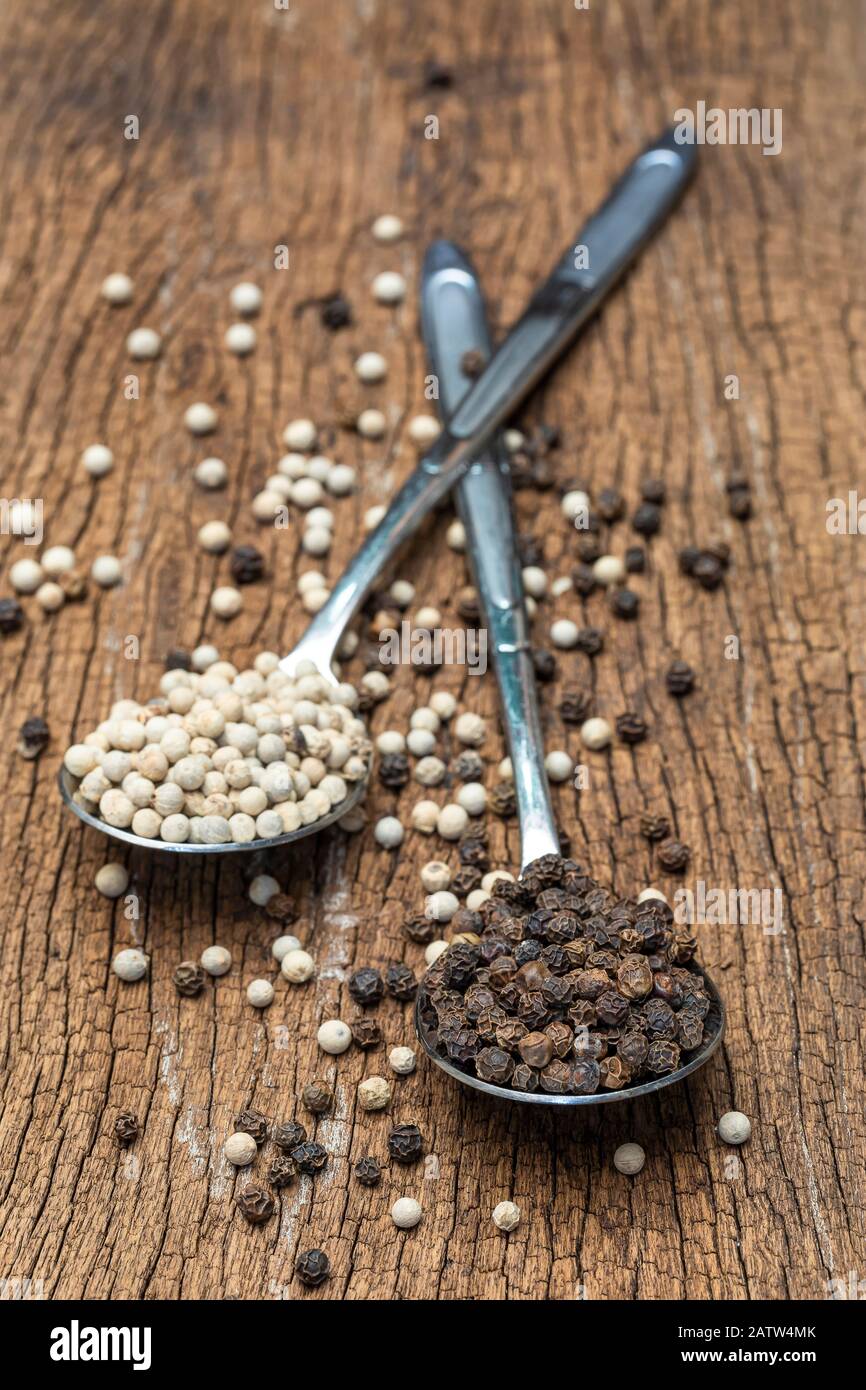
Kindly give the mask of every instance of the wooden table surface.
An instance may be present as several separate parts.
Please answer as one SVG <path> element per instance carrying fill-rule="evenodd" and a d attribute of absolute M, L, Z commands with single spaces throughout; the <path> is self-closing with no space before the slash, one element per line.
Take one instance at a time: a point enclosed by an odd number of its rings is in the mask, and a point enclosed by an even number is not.
<path fill-rule="evenodd" d="M 3 8 L 0 71 L 3 497 L 44 499 L 45 541 L 123 558 L 124 584 L 46 618 L 29 599 L 25 629 L 0 641 L 3 725 L 2 1278 L 40 1280 L 47 1298 L 823 1299 L 865 1271 L 862 1073 L 866 541 L 827 533 L 825 503 L 857 486 L 864 443 L 863 34 L 853 6 L 624 0 L 577 9 L 567 0 L 329 0 L 92 5 L 13 1 Z M 154 693 L 167 649 L 210 639 L 241 665 L 263 648 L 287 650 L 305 624 L 295 596 L 299 532 L 258 529 L 248 503 L 276 461 L 286 420 L 308 413 L 328 432 L 366 403 L 384 406 L 390 425 L 381 445 L 338 429 L 330 453 L 359 467 L 361 491 L 336 505 L 336 544 L 324 567 L 333 578 L 359 541 L 363 511 L 391 495 L 416 458 L 404 426 L 426 403 L 415 291 L 425 243 L 445 233 L 468 247 L 482 273 L 499 333 L 624 164 L 682 106 L 783 108 L 783 152 L 767 158 L 757 146 L 708 147 L 688 200 L 523 419 L 562 428 L 556 477 L 620 486 L 633 506 L 642 477 L 663 476 L 670 496 L 633 625 L 613 621 L 600 598 L 546 600 L 536 622 L 542 642 L 553 615 L 600 622 L 608 642 L 598 660 L 563 652 L 557 684 L 543 689 L 546 746 L 580 750 L 556 709 L 564 684 L 591 683 L 597 714 L 642 710 L 651 727 L 646 744 L 584 755 L 590 788 L 554 790 L 576 857 L 621 894 L 679 882 L 659 873 L 637 828 L 643 810 L 666 811 L 694 855 L 685 885 L 782 891 L 785 929 L 702 925 L 699 948 L 730 1009 L 727 1042 L 703 1073 L 649 1101 L 577 1114 L 524 1113 L 464 1091 L 427 1064 L 396 1084 L 390 1115 L 359 1111 L 357 1080 L 387 1069 L 382 1052 L 321 1061 L 313 1036 L 321 1018 L 355 1013 L 343 982 L 352 963 L 422 962 L 400 931 L 405 910 L 422 906 L 418 865 L 447 848 L 411 833 L 397 856 L 375 848 L 371 833 L 329 835 L 263 861 L 296 898 L 319 977 L 258 1015 L 244 1000 L 249 979 L 272 974 L 273 923 L 245 895 L 250 862 L 180 863 L 137 850 L 128 856 L 133 907 L 100 898 L 92 881 L 111 848 L 61 809 L 54 782 L 62 751 L 122 696 Z M 248 1104 L 287 1120 L 303 1083 L 318 1073 L 336 1081 L 337 1111 L 315 1127 L 333 1157 L 326 1174 L 287 1189 L 270 1224 L 249 1228 L 234 1207 L 239 1178 L 220 1155 L 235 1111 Z M 244 614 L 225 626 L 209 614 L 207 597 L 228 566 L 196 548 L 196 528 L 219 517 L 268 554 L 269 580 L 246 589 Z M 412 706 L 442 687 L 491 719 L 489 784 L 501 753 L 494 683 L 449 666 L 432 680 L 401 667 L 373 728 L 406 727 Z M 451 620 L 465 563 L 444 545 L 444 512 L 396 569 Z M 366 1191 L 349 1174 L 358 1155 L 382 1152 L 391 1121 L 418 1121 L 430 1156 Z M 519 493 L 520 527 L 542 538 L 550 577 L 571 571 L 576 543 L 552 492 Z M 249 277 L 265 290 L 256 354 L 241 362 L 223 349 L 230 286 Z M 713 537 L 729 542 L 733 561 L 723 589 L 707 594 L 677 573 L 677 549 Z M 176 997 L 171 971 L 214 941 L 233 949 L 234 969 L 193 1001 Z M 329 1252 L 334 1277 L 315 1295 L 291 1279 L 295 1254 L 314 1245 Z M 116 949 L 139 941 L 153 959 L 147 981 L 123 987 L 109 968 Z M 341 288 L 354 304 L 355 326 L 329 336 L 310 301 Z M 52 744 L 37 763 L 15 756 L 15 730 L 32 715 L 48 718 Z M 383 268 L 403 271 L 411 290 L 397 311 L 373 303 L 368 282 Z M 140 323 L 158 327 L 166 343 L 157 363 L 131 364 L 123 340 Z M 701 688 L 684 703 L 666 695 L 662 673 L 677 654 L 698 669 Z M 755 516 L 744 526 L 728 517 L 724 483 L 738 469 L 751 479 Z M 228 490 L 206 495 L 191 480 L 194 461 L 212 452 L 229 462 Z M 385 386 L 361 389 L 350 366 L 363 349 L 382 349 L 391 367 Z M 720 1144 L 713 1126 L 732 1107 L 752 1117 L 752 1141 L 740 1151 Z M 194 442 L 180 415 L 197 398 L 220 407 L 217 435 Z M 134 304 L 112 311 L 97 293 L 104 274 L 120 268 L 135 279 Z M 99 439 L 114 448 L 116 469 L 95 485 L 79 466 L 81 449 Z M 372 789 L 369 815 L 408 814 L 420 788 Z M 626 1139 L 643 1144 L 648 1162 L 637 1179 L 614 1171 L 613 1150 Z M 494 863 L 515 864 L 517 825 L 490 818 Z M 379 1010 L 389 1044 L 412 1041 L 409 1009 L 389 1002 Z M 386 248 L 370 237 L 372 219 L 393 210 L 407 222 L 406 239 Z M 421 1199 L 423 1224 L 400 1233 L 387 1214 L 399 1194 Z M 125 1109 L 138 1113 L 144 1133 L 125 1155 L 114 1146 L 113 1122 Z M 524 1219 L 507 1239 L 489 1217 L 502 1198 L 518 1202 Z M 452 69 L 451 88 L 428 85 L 429 59 Z M 2 536 L 3 587 L 12 558 L 35 553 Z"/>

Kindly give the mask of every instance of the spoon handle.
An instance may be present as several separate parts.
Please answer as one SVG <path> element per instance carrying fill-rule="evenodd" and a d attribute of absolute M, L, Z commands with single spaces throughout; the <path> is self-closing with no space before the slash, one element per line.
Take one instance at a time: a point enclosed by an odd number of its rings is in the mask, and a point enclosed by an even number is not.
<path fill-rule="evenodd" d="M 497 437 L 482 449 L 457 485 L 457 508 L 466 529 L 467 547 L 488 632 L 488 647 L 498 683 L 507 742 L 512 763 L 519 818 L 522 867 L 544 854 L 560 852 L 542 754 L 543 744 L 511 498 L 510 472 L 502 440 Z M 476 349 L 488 358 L 491 346 L 481 289 L 470 263 L 458 248 L 445 240 L 431 245 L 424 262 L 421 289 L 422 329 L 432 369 L 439 376 L 441 409 L 446 419 L 459 405 L 468 384 L 459 364 L 465 352 Z"/>
<path fill-rule="evenodd" d="M 301 660 L 310 659 L 323 675 L 332 679 L 331 665 L 344 634 L 382 569 L 471 462 L 486 439 L 509 418 L 572 340 L 675 205 L 693 171 L 695 147 L 677 145 L 671 129 L 646 148 L 620 178 L 602 207 L 589 219 L 459 405 L 448 426 L 395 497 L 380 524 L 367 537 L 300 640 L 280 666 L 292 676 Z"/>

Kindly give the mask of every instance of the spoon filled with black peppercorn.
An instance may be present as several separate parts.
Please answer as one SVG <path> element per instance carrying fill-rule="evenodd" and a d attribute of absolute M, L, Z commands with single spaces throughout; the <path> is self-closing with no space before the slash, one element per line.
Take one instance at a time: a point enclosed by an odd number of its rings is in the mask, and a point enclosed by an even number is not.
<path fill-rule="evenodd" d="M 561 1106 L 588 1105 L 635 1098 L 682 1079 L 702 1066 L 722 1042 L 725 1010 L 713 980 L 694 963 L 696 944 L 692 934 L 675 926 L 667 902 L 618 898 L 561 853 L 542 757 L 542 738 L 524 598 L 513 522 L 508 466 L 503 448 L 495 441 L 459 483 L 457 497 L 498 684 L 515 788 L 521 840 L 521 870 L 517 880 L 499 879 L 477 913 L 477 932 L 465 932 L 427 970 L 416 997 L 415 1028 L 427 1055 L 452 1078 L 491 1095 L 527 1103 Z M 429 356 L 439 380 L 442 410 L 454 411 L 467 385 L 460 365 L 468 352 L 488 357 L 490 345 L 480 288 L 469 263 L 456 247 L 441 241 L 428 250 L 422 282 L 422 323 Z"/>

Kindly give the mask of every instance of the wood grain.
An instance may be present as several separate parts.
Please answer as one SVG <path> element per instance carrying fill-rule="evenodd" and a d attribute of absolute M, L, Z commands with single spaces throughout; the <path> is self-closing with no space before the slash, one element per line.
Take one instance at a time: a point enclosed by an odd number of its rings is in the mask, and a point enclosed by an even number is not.
<path fill-rule="evenodd" d="M 46 541 L 123 557 L 125 584 L 45 619 L 28 600 L 26 629 L 0 642 L 3 754 L 1 1277 L 42 1279 L 48 1298 L 824 1299 L 829 1281 L 864 1269 L 863 903 L 866 724 L 864 540 L 826 533 L 825 502 L 855 486 L 864 445 L 863 38 L 853 7 L 629 0 L 576 10 L 567 0 L 441 0 L 436 5 L 365 0 L 124 4 L 6 4 L 0 41 L 0 302 L 3 496 L 44 498 Z M 641 622 L 614 625 L 599 598 L 544 603 L 538 632 L 556 615 L 600 620 L 608 642 L 598 661 L 563 654 L 557 686 L 543 690 L 547 745 L 579 749 L 555 710 L 563 684 L 591 679 L 598 713 L 640 709 L 652 725 L 648 743 L 588 757 L 590 790 L 555 792 L 577 856 L 621 893 L 660 883 L 637 822 L 644 808 L 668 812 L 694 853 L 688 883 L 782 890 L 786 932 L 703 926 L 700 952 L 723 990 L 731 1018 L 724 1051 L 693 1081 L 646 1103 L 578 1116 L 522 1114 L 464 1093 L 427 1065 L 396 1085 L 391 1115 L 364 1115 L 354 1103 L 358 1078 L 384 1070 L 383 1053 L 321 1062 L 312 1039 L 321 1018 L 354 1013 L 343 984 L 350 964 L 422 959 L 399 931 L 405 907 L 421 905 L 418 865 L 440 848 L 412 834 L 398 857 L 376 850 L 370 833 L 311 841 L 273 869 L 302 905 L 301 929 L 320 965 L 315 985 L 287 992 L 260 1018 L 244 1002 L 248 979 L 271 971 L 273 924 L 248 902 L 240 864 L 175 865 L 138 851 L 128 858 L 140 919 L 97 896 L 92 879 L 108 847 L 62 812 L 53 782 L 64 744 L 93 725 L 114 698 L 153 692 L 168 648 L 210 638 L 241 664 L 263 647 L 286 651 L 305 623 L 294 597 L 299 534 L 257 530 L 247 505 L 278 457 L 284 422 L 308 412 L 327 429 L 364 403 L 385 405 L 390 429 L 382 447 L 338 431 L 331 453 L 359 466 L 362 492 L 338 505 L 332 577 L 357 545 L 364 509 L 388 498 L 415 460 L 404 422 L 425 405 L 415 289 L 424 244 L 437 233 L 460 240 L 478 262 L 500 332 L 627 159 L 683 105 L 783 107 L 784 151 L 769 159 L 757 147 L 706 148 L 695 190 L 525 417 L 562 426 L 558 476 L 621 486 L 633 502 L 642 477 L 663 475 L 671 497 L 641 590 Z M 289 1119 L 302 1083 L 317 1073 L 336 1080 L 338 1111 L 315 1129 L 334 1157 L 325 1175 L 289 1188 L 272 1223 L 253 1231 L 240 1218 L 221 1146 L 240 1105 Z M 271 579 L 247 590 L 245 613 L 225 629 L 208 614 L 207 596 L 228 567 L 195 548 L 195 530 L 215 516 L 267 550 Z M 403 668 L 373 727 L 401 727 L 433 684 L 495 720 L 495 687 L 451 667 L 431 681 Z M 433 1158 L 367 1192 L 350 1179 L 350 1161 L 383 1148 L 390 1120 L 417 1119 Z M 444 546 L 445 514 L 399 567 L 450 618 L 464 563 Z M 231 284 L 255 278 L 266 291 L 257 353 L 240 363 L 222 348 Z M 549 574 L 568 573 L 575 549 L 553 493 L 520 493 L 521 527 L 543 537 Z M 722 591 L 698 592 L 676 570 L 679 546 L 712 535 L 730 542 L 733 567 Z M 176 998 L 170 972 L 213 941 L 232 947 L 234 970 L 196 1001 Z M 296 1252 L 317 1244 L 332 1257 L 333 1279 L 313 1295 L 291 1280 Z M 50 720 L 52 747 L 36 764 L 15 757 L 12 730 L 35 713 Z M 109 969 L 114 950 L 137 940 L 153 958 L 149 981 L 122 988 Z M 354 303 L 356 326 L 330 337 L 309 302 L 340 287 Z M 724 485 L 735 466 L 751 477 L 756 515 L 745 528 L 727 518 Z M 127 331 L 146 322 L 166 336 L 160 360 L 132 367 L 123 348 Z M 700 691 L 681 704 L 666 696 L 662 674 L 675 653 L 700 669 Z M 216 403 L 222 419 L 214 441 L 191 442 L 179 419 L 194 399 Z M 375 305 L 366 287 L 386 267 L 407 274 L 411 294 L 397 312 Z M 204 496 L 190 480 L 194 461 L 214 451 L 230 464 L 228 492 Z M 737 1154 L 718 1143 L 713 1124 L 731 1106 L 753 1118 L 753 1140 Z M 79 452 L 95 439 L 111 443 L 118 466 L 96 486 L 81 472 Z M 387 354 L 388 384 L 359 391 L 350 363 L 369 347 Z M 113 311 L 97 295 L 102 276 L 119 268 L 135 277 L 134 305 Z M 636 1180 L 615 1173 L 611 1154 L 627 1138 L 644 1144 L 648 1164 Z M 405 218 L 409 236 L 395 248 L 376 245 L 368 227 L 385 210 Z M 125 1156 L 113 1145 L 112 1122 L 126 1108 L 138 1112 L 144 1134 Z M 398 1233 L 387 1210 L 402 1193 L 423 1201 L 423 1225 Z M 490 1223 L 492 1206 L 509 1196 L 523 1208 L 523 1224 L 506 1240 Z M 374 788 L 369 813 L 408 812 L 418 792 Z M 516 860 L 515 826 L 490 825 L 497 864 Z M 412 1037 L 404 1008 L 381 1006 L 389 1045 Z M 452 67 L 452 89 L 425 86 L 426 60 Z M 22 543 L 1 537 L 3 574 Z M 123 396 L 128 372 L 140 375 L 140 400 Z M 139 638 L 140 660 L 124 659 L 124 636 Z M 725 400 L 724 377 L 739 376 L 740 399 Z M 123 138 L 127 115 L 140 117 L 140 139 Z M 278 245 L 290 250 L 288 271 L 272 268 Z M 424 139 L 426 116 L 439 117 L 439 140 Z"/>

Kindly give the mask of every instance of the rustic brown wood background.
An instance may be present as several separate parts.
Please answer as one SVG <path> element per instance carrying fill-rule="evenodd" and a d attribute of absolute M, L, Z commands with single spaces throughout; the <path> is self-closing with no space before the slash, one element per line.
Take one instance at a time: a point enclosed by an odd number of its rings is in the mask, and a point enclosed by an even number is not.
<path fill-rule="evenodd" d="M 3 496 L 44 497 L 46 541 L 123 557 L 126 583 L 47 619 L 28 601 L 26 630 L 3 641 L 2 1255 L 0 1277 L 43 1280 L 46 1297 L 167 1298 L 825 1299 L 829 1281 L 865 1271 L 862 1076 L 866 540 L 827 535 L 824 504 L 863 480 L 866 315 L 863 282 L 863 31 L 854 6 L 611 0 L 578 11 L 569 0 L 291 0 L 286 12 L 263 0 L 100 5 L 13 0 L 3 7 L 0 77 Z M 96 895 L 92 877 L 110 850 L 61 810 L 54 783 L 62 748 L 122 695 L 153 693 L 167 648 L 211 638 L 241 663 L 263 647 L 287 649 L 305 622 L 294 600 L 298 534 L 257 532 L 247 504 L 279 455 L 281 426 L 303 412 L 327 426 L 362 403 L 384 403 L 392 425 L 383 447 L 340 434 L 332 453 L 360 466 L 363 492 L 338 504 L 333 576 L 356 546 L 363 509 L 387 498 L 414 462 L 403 423 L 425 404 L 415 291 L 424 244 L 436 233 L 460 239 L 477 259 L 500 331 L 631 154 L 682 105 L 783 107 L 784 150 L 772 159 L 754 147 L 708 148 L 688 201 L 526 416 L 563 427 L 560 474 L 619 484 L 634 501 L 641 476 L 664 475 L 671 496 L 636 625 L 619 624 L 596 664 L 564 654 L 558 686 L 544 691 L 548 746 L 578 747 L 555 713 L 562 681 L 592 679 L 599 713 L 641 708 L 653 726 L 647 745 L 590 756 L 591 790 L 555 792 L 578 857 L 623 893 L 659 881 L 636 824 L 643 809 L 667 810 L 695 855 L 689 883 L 783 890 L 786 930 L 703 927 L 700 946 L 731 1011 L 726 1046 L 700 1076 L 651 1102 L 576 1115 L 523 1114 L 464 1093 L 428 1065 L 396 1084 L 391 1116 L 356 1109 L 357 1079 L 385 1068 L 384 1055 L 352 1053 L 324 1066 L 311 1039 L 322 1017 L 353 1013 L 342 981 L 350 964 L 422 957 L 399 933 L 404 906 L 421 904 L 417 867 L 438 847 L 412 834 L 396 858 L 374 848 L 371 834 L 326 837 L 276 861 L 276 873 L 297 898 L 320 977 L 257 1015 L 244 1002 L 245 982 L 271 970 L 272 924 L 247 901 L 241 863 L 178 865 L 140 851 L 128 857 L 140 921 Z M 326 1175 L 288 1189 L 271 1224 L 249 1229 L 233 1206 L 239 1178 L 220 1157 L 233 1112 L 247 1103 L 289 1119 L 301 1084 L 318 1072 L 336 1079 L 339 1109 L 316 1130 L 334 1156 Z M 245 614 L 225 628 L 208 614 L 207 595 L 228 566 L 195 548 L 195 528 L 222 515 L 268 550 L 272 579 L 246 591 Z M 350 1162 L 383 1146 L 390 1119 L 417 1119 L 434 1158 L 368 1192 L 350 1178 Z M 444 547 L 441 518 L 399 568 L 451 617 L 464 563 Z M 257 353 L 241 363 L 223 350 L 230 286 L 254 278 L 266 292 Z M 734 564 L 723 591 L 698 592 L 677 574 L 677 547 L 710 535 L 730 541 Z M 544 538 L 550 575 L 569 571 L 574 546 L 553 494 L 520 494 L 521 523 Z M 196 1001 L 177 999 L 170 972 L 213 941 L 233 948 L 234 970 Z M 432 684 L 404 669 L 374 728 L 401 727 Z M 340 286 L 355 304 L 356 327 L 329 337 L 305 302 Z M 291 1279 L 296 1252 L 317 1244 L 331 1255 L 334 1278 L 313 1296 Z M 38 764 L 15 757 L 11 730 L 36 713 L 50 720 L 53 743 Z M 149 981 L 124 988 L 109 970 L 114 951 L 138 939 L 153 958 Z M 727 518 L 724 483 L 735 464 L 751 476 L 756 515 L 745 528 Z M 700 668 L 701 690 L 683 705 L 666 696 L 661 675 L 674 653 Z M 411 295 L 396 313 L 371 302 L 368 281 L 386 267 L 406 273 Z M 450 668 L 434 681 L 494 717 L 495 687 Z M 222 425 L 212 441 L 192 442 L 179 418 L 192 399 L 218 403 Z M 231 465 L 228 492 L 205 496 L 190 481 L 195 459 L 216 451 Z M 160 361 L 131 368 L 123 338 L 143 322 L 166 335 Z M 365 348 L 382 348 L 392 368 L 386 386 L 360 392 L 350 362 Z M 753 1140 L 738 1153 L 719 1144 L 713 1124 L 731 1106 L 752 1116 Z M 118 467 L 96 486 L 79 469 L 80 449 L 97 439 L 113 445 Z M 135 304 L 113 311 L 97 295 L 102 276 L 118 268 L 135 277 Z M 613 1170 L 613 1149 L 627 1138 L 644 1144 L 648 1164 L 636 1180 Z M 387 1211 L 401 1193 L 422 1200 L 423 1224 L 398 1233 Z M 506 1196 L 520 1203 L 524 1221 L 509 1239 L 492 1227 L 490 1209 Z M 368 228 L 386 210 L 407 220 L 406 240 L 379 247 Z M 125 1157 L 111 1139 L 114 1119 L 136 1110 L 144 1133 Z M 409 1013 L 382 1007 L 389 1043 L 411 1040 Z M 514 862 L 516 829 L 493 823 L 495 862 Z M 453 68 L 451 91 L 425 86 L 427 59 Z M 376 787 L 372 814 L 412 804 Z M 141 376 L 141 400 L 123 398 L 127 371 Z M 579 605 L 546 603 L 539 627 Z M 740 400 L 724 400 L 724 377 L 739 376 Z M 140 660 L 124 659 L 124 636 L 139 637 Z M 290 247 L 290 269 L 272 268 L 278 244 Z M 21 542 L 2 538 L 3 575 Z M 140 117 L 140 139 L 123 138 L 129 114 Z M 426 116 L 439 117 L 439 140 L 424 139 Z"/>

